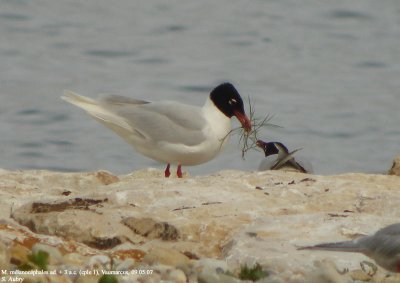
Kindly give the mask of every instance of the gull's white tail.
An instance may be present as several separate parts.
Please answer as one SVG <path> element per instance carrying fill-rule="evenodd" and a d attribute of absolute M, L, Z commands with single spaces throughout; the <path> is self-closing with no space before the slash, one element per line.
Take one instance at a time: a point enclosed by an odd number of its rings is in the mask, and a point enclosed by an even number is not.
<path fill-rule="evenodd" d="M 116 126 L 128 130 L 132 130 L 132 128 L 123 118 L 112 112 L 106 109 L 100 102 L 90 98 L 83 96 L 77 94 L 71 91 L 65 91 L 64 95 L 60 98 L 86 111 L 90 115 L 108 127 L 114 130 Z"/>
<path fill-rule="evenodd" d="M 83 109 L 90 113 L 93 111 L 95 112 L 94 110 L 99 108 L 99 103 L 95 100 L 84 96 L 78 95 L 78 94 L 71 91 L 65 91 L 63 96 L 61 96 L 61 100 L 62 99 Z"/>

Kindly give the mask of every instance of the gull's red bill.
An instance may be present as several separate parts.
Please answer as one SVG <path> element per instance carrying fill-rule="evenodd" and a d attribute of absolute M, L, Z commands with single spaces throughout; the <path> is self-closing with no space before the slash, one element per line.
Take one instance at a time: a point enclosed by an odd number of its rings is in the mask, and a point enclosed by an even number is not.
<path fill-rule="evenodd" d="M 242 126 L 247 132 L 251 131 L 251 123 L 249 119 L 246 115 L 241 113 L 238 111 L 234 111 L 234 114 L 242 125 Z"/>

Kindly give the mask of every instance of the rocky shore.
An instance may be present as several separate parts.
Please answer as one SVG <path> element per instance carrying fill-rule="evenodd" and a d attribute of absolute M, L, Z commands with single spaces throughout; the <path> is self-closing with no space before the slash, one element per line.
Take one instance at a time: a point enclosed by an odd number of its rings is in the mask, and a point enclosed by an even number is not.
<path fill-rule="evenodd" d="M 293 172 L 275 171 L 256 172 L 224 171 L 207 176 L 186 176 L 182 179 L 163 177 L 163 171 L 148 169 L 119 176 L 103 171 L 84 173 L 62 173 L 46 171 L 12 171 L 0 170 L 0 270 L 4 271 L 0 277 L 13 282 L 251 282 L 257 278 L 261 282 L 400 282 L 400 277 L 374 265 L 373 261 L 361 254 L 298 250 L 297 246 L 352 239 L 361 235 L 370 234 L 387 225 L 400 221 L 400 183 L 398 157 L 387 175 L 353 173 L 330 176 L 312 175 Z"/>

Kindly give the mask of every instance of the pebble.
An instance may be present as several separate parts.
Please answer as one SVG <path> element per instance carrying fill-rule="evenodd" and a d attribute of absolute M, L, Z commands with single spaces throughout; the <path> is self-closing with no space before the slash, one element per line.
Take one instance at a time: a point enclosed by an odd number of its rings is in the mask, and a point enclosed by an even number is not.
<path fill-rule="evenodd" d="M 371 280 L 371 276 L 370 276 L 362 270 L 358 269 L 359 270 L 356 270 L 349 272 L 349 276 L 354 280 L 363 281 L 369 281 Z"/>
<path fill-rule="evenodd" d="M 9 251 L 10 258 L 11 262 L 17 265 L 24 263 L 26 263 L 28 260 L 28 256 L 31 252 L 29 249 L 22 245 L 18 243 L 17 243 L 11 247 Z"/>
<path fill-rule="evenodd" d="M 105 255 L 95 255 L 91 257 L 90 257 L 85 267 L 90 270 L 110 270 L 111 268 L 111 258 Z"/>
<path fill-rule="evenodd" d="M 99 181 L 105 185 L 107 185 L 118 182 L 120 181 L 118 177 L 114 175 L 109 172 L 105 171 L 99 171 L 95 173 L 95 175 Z"/>
<path fill-rule="evenodd" d="M 144 256 L 143 261 L 144 263 L 148 263 L 150 265 L 156 264 L 157 263 L 171 266 L 186 265 L 190 262 L 189 258 L 184 255 L 178 251 L 172 249 L 157 247 L 153 247 L 148 254 Z"/>

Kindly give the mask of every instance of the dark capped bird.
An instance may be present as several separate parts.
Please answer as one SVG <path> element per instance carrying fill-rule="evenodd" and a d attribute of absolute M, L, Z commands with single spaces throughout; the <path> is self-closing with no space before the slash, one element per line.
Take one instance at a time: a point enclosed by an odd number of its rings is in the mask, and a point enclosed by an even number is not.
<path fill-rule="evenodd" d="M 256 145 L 262 149 L 265 155 L 265 157 L 261 162 L 259 166 L 259 171 L 272 170 L 287 170 L 296 171 L 304 173 L 313 173 L 313 168 L 310 162 L 303 158 L 295 158 L 293 154 L 299 150 L 295 150 L 290 152 L 284 144 L 280 142 L 265 142 L 261 140 L 257 140 Z"/>
<path fill-rule="evenodd" d="M 182 177 L 181 165 L 188 166 L 202 164 L 216 157 L 226 143 L 229 134 L 231 130 L 231 119 L 234 115 L 246 131 L 251 131 L 251 123 L 245 112 L 242 98 L 234 86 L 230 83 L 223 83 L 213 89 L 206 100 L 205 104 L 201 107 L 189 105 L 176 101 L 160 101 L 152 102 L 114 95 L 96 100 L 68 91 L 61 98 L 83 109 L 91 116 L 102 124 L 116 133 L 143 155 L 162 163 L 166 163 L 165 177 L 170 177 L 170 164 L 177 165 L 177 176 Z"/>

